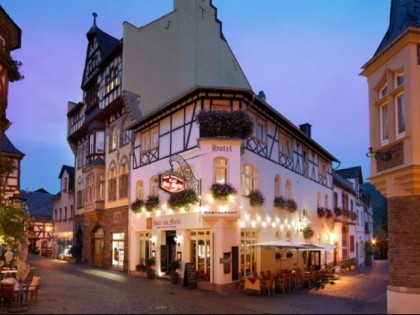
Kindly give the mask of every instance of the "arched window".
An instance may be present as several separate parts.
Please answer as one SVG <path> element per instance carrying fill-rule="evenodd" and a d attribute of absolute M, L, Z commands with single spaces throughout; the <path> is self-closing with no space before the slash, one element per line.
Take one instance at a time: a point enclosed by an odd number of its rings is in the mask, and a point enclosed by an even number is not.
<path fill-rule="evenodd" d="M 85 194 L 86 198 L 86 202 L 91 203 L 96 201 L 95 194 L 95 174 L 93 173 L 89 173 L 86 178 L 86 192 Z"/>
<path fill-rule="evenodd" d="M 140 200 L 144 200 L 144 185 L 142 180 L 138 180 L 136 184 L 136 198 Z"/>
<path fill-rule="evenodd" d="M 242 194 L 246 196 L 249 195 L 250 191 L 253 190 L 258 190 L 259 188 L 259 175 L 257 169 L 251 165 L 247 164 L 246 163 L 243 167 L 242 178 Z"/>
<path fill-rule="evenodd" d="M 227 183 L 227 174 L 228 160 L 225 158 L 219 157 L 214 159 L 214 182 L 217 183 L 223 184 Z"/>
<path fill-rule="evenodd" d="M 158 196 L 159 182 L 158 176 L 153 176 L 150 183 L 151 185 L 150 191 L 150 195 L 154 196 Z"/>
<path fill-rule="evenodd" d="M 128 144 L 130 137 L 130 130 L 128 130 L 128 122 L 129 120 L 127 118 L 122 121 L 120 135 L 120 144 L 123 145 Z"/>
<path fill-rule="evenodd" d="M 110 167 L 108 173 L 108 201 L 115 201 L 117 196 L 116 195 L 117 187 L 116 174 L 116 170 L 115 163 L 113 162 Z"/>
<path fill-rule="evenodd" d="M 274 183 L 275 181 L 275 188 L 274 193 L 275 191 L 275 197 L 280 197 L 281 195 L 281 179 L 280 175 L 276 175 L 275 178 Z"/>
<path fill-rule="evenodd" d="M 288 199 L 292 199 L 292 185 L 290 180 L 288 179 L 286 182 L 286 193 L 285 198 Z"/>
<path fill-rule="evenodd" d="M 321 198 L 321 193 L 319 192 L 317 192 L 317 207 L 322 207 Z"/>
<path fill-rule="evenodd" d="M 84 203 L 83 198 L 83 181 L 82 177 L 80 177 L 78 178 L 77 187 L 77 207 L 78 209 L 83 207 Z"/>
<path fill-rule="evenodd" d="M 325 194 L 324 199 L 324 204 L 326 208 L 329 208 L 329 201 L 328 196 L 329 195 Z"/>
<path fill-rule="evenodd" d="M 126 198 L 128 195 L 128 172 L 127 159 L 123 158 L 120 165 L 119 180 L 119 198 Z"/>
<path fill-rule="evenodd" d="M 117 129 L 115 125 L 110 128 L 109 139 L 109 151 L 113 151 L 113 150 L 117 149 Z"/>

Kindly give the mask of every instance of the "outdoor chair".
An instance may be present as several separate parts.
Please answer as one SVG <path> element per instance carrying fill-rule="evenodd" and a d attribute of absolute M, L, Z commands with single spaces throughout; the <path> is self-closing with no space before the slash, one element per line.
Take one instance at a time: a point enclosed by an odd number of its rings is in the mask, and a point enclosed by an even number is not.
<path fill-rule="evenodd" d="M 29 286 L 27 286 L 26 295 L 26 299 L 28 298 L 29 292 L 31 296 L 31 300 L 37 300 L 38 292 L 40 284 L 41 279 L 42 278 L 38 276 L 34 276 L 32 279 L 32 281 Z"/>

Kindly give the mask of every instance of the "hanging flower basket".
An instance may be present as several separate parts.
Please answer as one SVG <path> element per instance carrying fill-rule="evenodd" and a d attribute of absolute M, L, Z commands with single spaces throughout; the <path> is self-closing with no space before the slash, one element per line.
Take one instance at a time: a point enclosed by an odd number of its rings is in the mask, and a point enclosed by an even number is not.
<path fill-rule="evenodd" d="M 22 62 L 20 61 L 15 60 L 8 54 L 6 52 L 3 48 L 0 47 L 0 64 L 7 68 L 8 72 L 8 79 L 11 83 L 12 82 L 18 81 L 24 79 L 24 76 L 21 74 L 20 69 L 21 65 L 22 67 Z"/>
<path fill-rule="evenodd" d="M 250 205 L 251 207 L 255 207 L 262 206 L 264 203 L 264 199 L 265 201 L 263 194 L 258 190 L 253 190 L 249 193 L 248 197 L 250 200 Z"/>
<path fill-rule="evenodd" d="M 275 197 L 274 200 L 274 207 L 278 208 L 283 209 L 286 207 L 286 199 L 282 196 L 278 196 L 280 197 Z"/>
<path fill-rule="evenodd" d="M 349 219 L 351 218 L 351 211 L 349 210 L 343 210 L 343 217 Z"/>
<path fill-rule="evenodd" d="M 228 183 L 223 184 L 219 183 L 214 183 L 210 188 L 211 194 L 212 192 L 212 197 L 217 200 L 227 200 L 230 195 L 236 195 L 237 191 L 235 187 Z"/>
<path fill-rule="evenodd" d="M 141 199 L 137 199 L 131 204 L 131 208 L 134 213 L 140 213 L 142 209 L 145 205 L 145 202 Z"/>
<path fill-rule="evenodd" d="M 289 250 L 288 252 L 287 250 L 286 257 L 288 258 L 292 258 L 293 256 L 293 252 Z"/>
<path fill-rule="evenodd" d="M 171 193 L 168 202 L 169 207 L 176 211 L 182 208 L 183 208 L 187 211 L 189 211 L 192 205 L 198 202 L 200 200 L 199 199 L 195 191 L 191 189 L 186 189 L 182 191 L 177 193 Z"/>
<path fill-rule="evenodd" d="M 146 210 L 150 212 L 155 210 L 158 209 L 159 205 L 159 198 L 160 197 L 156 196 L 149 195 L 146 200 L 145 205 Z"/>
<path fill-rule="evenodd" d="M 310 226 L 305 227 L 302 231 L 303 235 L 303 236 L 306 240 L 307 239 L 311 238 L 314 234 L 314 232 Z"/>

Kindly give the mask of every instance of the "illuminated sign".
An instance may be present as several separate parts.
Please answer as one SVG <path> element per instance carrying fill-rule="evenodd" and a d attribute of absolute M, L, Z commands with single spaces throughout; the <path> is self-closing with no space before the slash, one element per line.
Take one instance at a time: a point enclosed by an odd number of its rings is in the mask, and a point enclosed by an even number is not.
<path fill-rule="evenodd" d="M 175 173 L 168 173 L 160 175 L 160 188 L 171 193 L 175 193 L 178 192 L 183 191 L 185 187 L 184 184 L 184 179 L 179 176 Z"/>

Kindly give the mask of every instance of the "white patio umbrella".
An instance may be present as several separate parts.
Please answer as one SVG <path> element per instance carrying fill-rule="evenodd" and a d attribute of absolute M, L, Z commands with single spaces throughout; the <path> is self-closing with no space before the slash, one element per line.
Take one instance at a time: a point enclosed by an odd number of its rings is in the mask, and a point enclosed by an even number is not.
<path fill-rule="evenodd" d="M 301 244 L 287 241 L 281 240 L 274 240 L 276 241 L 271 241 L 259 243 L 254 244 L 254 246 L 266 247 L 277 248 L 287 248 L 296 249 L 297 251 L 297 253 L 299 249 L 306 249 L 304 248 L 306 247 Z M 296 255 L 297 259 L 296 263 L 298 267 L 298 253 Z"/>

